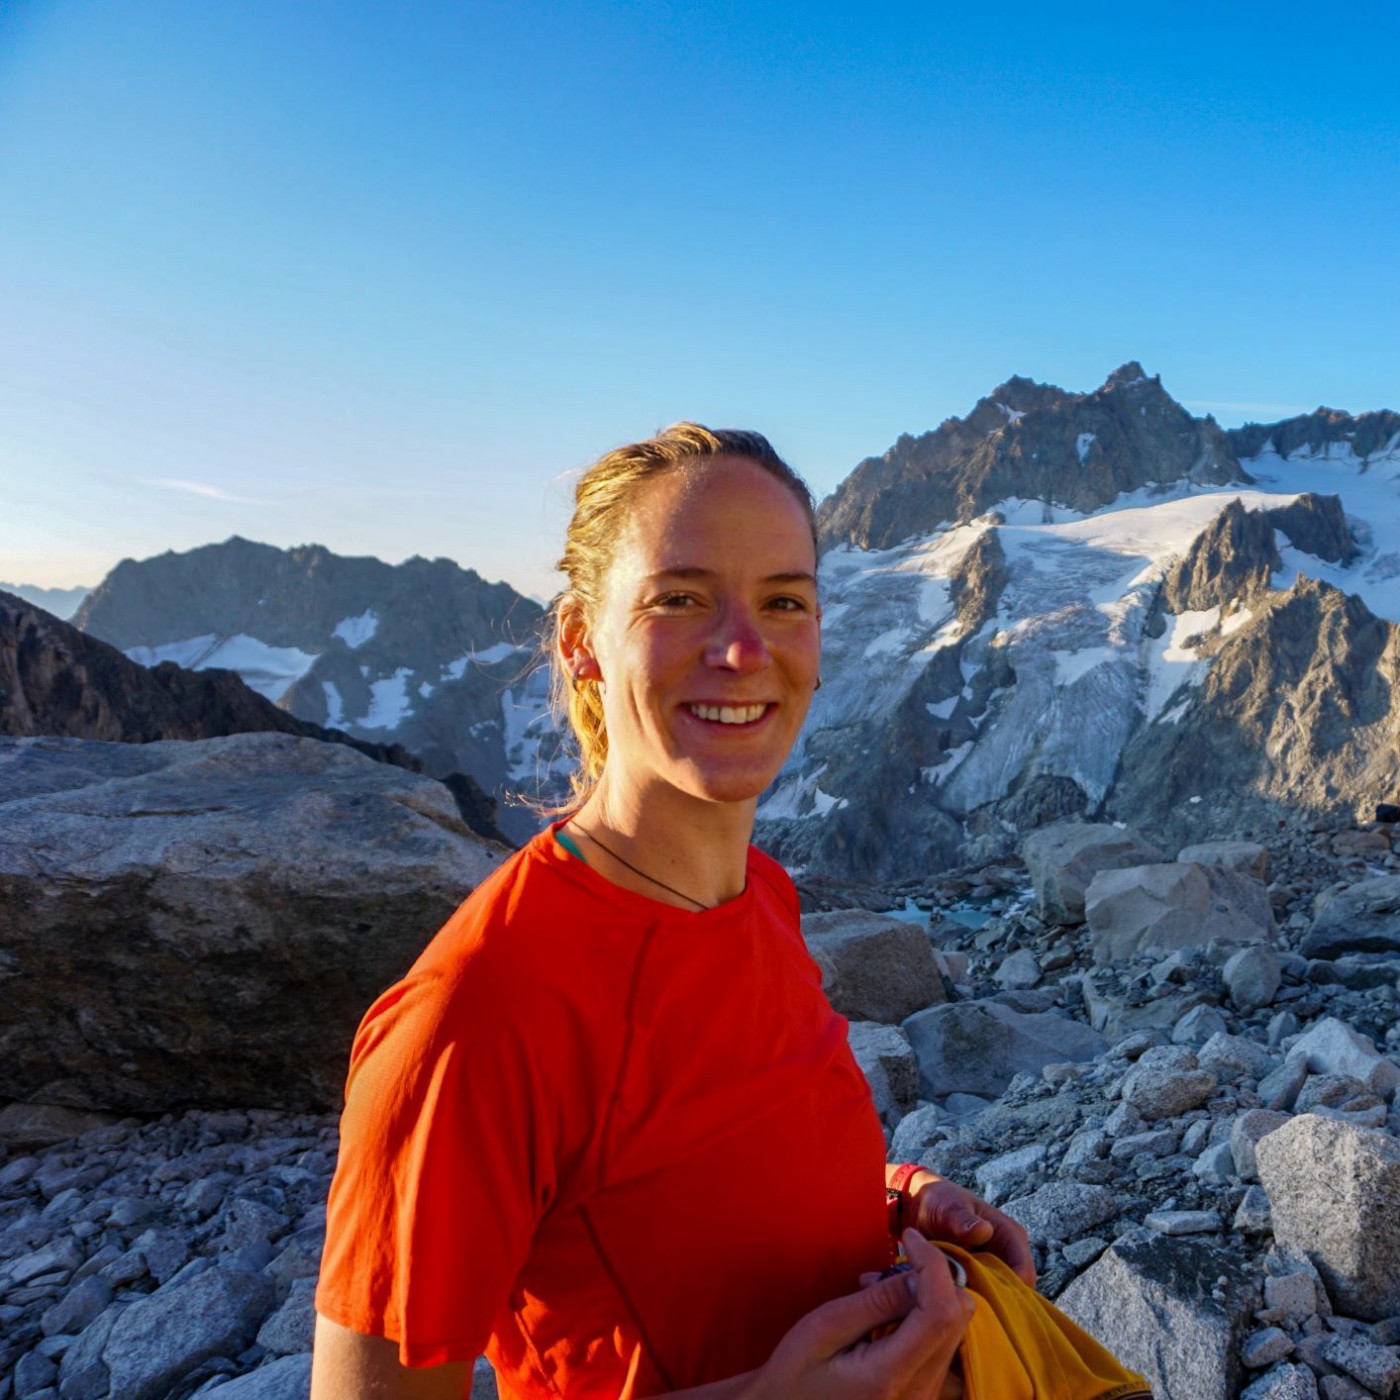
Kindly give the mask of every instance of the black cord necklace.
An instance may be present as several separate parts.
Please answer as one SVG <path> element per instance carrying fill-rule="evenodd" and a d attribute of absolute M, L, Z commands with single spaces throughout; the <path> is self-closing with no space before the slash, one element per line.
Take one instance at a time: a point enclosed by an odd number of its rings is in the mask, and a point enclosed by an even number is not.
<path fill-rule="evenodd" d="M 685 893 L 644 871 L 613 850 L 588 830 L 581 828 L 575 819 L 570 825 L 617 862 L 645 880 L 696 906 L 698 910 L 708 911 L 712 906 Z"/>

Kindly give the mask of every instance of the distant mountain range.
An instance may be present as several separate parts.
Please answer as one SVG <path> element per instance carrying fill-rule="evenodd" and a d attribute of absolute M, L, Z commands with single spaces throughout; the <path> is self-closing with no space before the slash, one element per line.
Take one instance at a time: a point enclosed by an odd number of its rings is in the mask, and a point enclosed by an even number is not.
<path fill-rule="evenodd" d="M 0 582 L 0 591 L 20 598 L 63 620 L 70 619 L 91 590 L 87 587 L 65 588 L 46 588 L 28 584 Z"/>
<path fill-rule="evenodd" d="M 1400 702 L 1394 702 L 1400 610 L 1400 414 L 1329 411 L 1229 431 L 1189 413 L 1135 362 L 1083 395 L 1014 376 L 961 417 L 863 461 L 820 507 L 825 681 L 800 744 L 759 810 L 759 840 L 811 880 L 917 885 L 953 863 L 999 860 L 1031 825 L 1074 812 L 1142 824 L 1162 839 L 1247 830 L 1294 806 L 1363 808 L 1400 788 Z M 118 566 L 85 601 L 74 622 L 142 663 L 232 668 L 269 700 L 303 720 L 414 751 L 430 774 L 469 773 L 494 795 L 556 789 L 571 759 L 552 722 L 538 652 L 540 605 L 448 561 L 344 559 L 316 545 L 289 551 L 240 540 Z M 499 822 L 517 840 L 537 823 L 529 810 L 504 807 Z"/>
<path fill-rule="evenodd" d="M 130 660 L 119 651 L 18 596 L 0 592 L 0 735 L 19 737 L 45 736 L 139 744 L 167 740 L 196 740 L 248 733 L 273 732 L 347 745 L 374 761 L 421 773 L 421 762 L 400 745 L 366 742 L 294 717 L 250 688 L 231 670 L 213 669 L 197 673 L 167 661 L 150 668 Z M 495 823 L 495 803 L 469 776 L 457 772 L 445 779 L 467 826 L 489 840 L 505 840 Z"/>
<path fill-rule="evenodd" d="M 447 559 L 411 559 L 395 567 L 372 558 L 345 558 L 317 545 L 285 550 L 235 537 L 221 544 L 119 564 L 86 599 L 73 622 L 146 666 L 170 660 L 195 671 L 218 667 L 236 670 L 252 688 L 296 717 L 373 742 L 401 744 L 418 756 L 430 776 L 467 773 L 498 798 L 548 779 L 552 764 L 567 766 L 555 753 L 548 721 L 545 681 L 536 664 L 541 607 L 503 583 L 489 583 Z M 517 840 L 535 829 L 534 815 L 518 807 L 502 806 L 497 820 Z"/>

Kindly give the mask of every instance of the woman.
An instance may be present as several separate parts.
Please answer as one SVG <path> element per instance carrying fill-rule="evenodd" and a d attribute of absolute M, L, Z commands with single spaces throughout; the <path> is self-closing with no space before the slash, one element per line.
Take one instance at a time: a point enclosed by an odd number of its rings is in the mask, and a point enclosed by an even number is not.
<path fill-rule="evenodd" d="M 320 1286 L 313 1397 L 464 1395 L 472 1357 L 486 1348 L 505 1396 L 904 1397 L 915 1400 L 961 1393 L 951 1367 L 972 1306 L 925 1235 L 993 1249 L 1032 1282 L 1030 1251 L 1020 1227 L 961 1189 L 922 1170 L 889 1168 L 870 1096 L 801 942 L 792 882 L 749 843 L 758 798 L 785 762 L 821 678 L 814 514 L 808 490 L 759 435 L 682 425 L 603 458 L 581 479 L 563 563 L 569 586 L 557 604 L 554 664 L 583 760 L 574 807 L 474 892 L 402 981 L 369 1010 L 355 1042 Z M 912 1273 L 871 1282 L 890 1257 L 889 1180 L 895 1181 Z"/>

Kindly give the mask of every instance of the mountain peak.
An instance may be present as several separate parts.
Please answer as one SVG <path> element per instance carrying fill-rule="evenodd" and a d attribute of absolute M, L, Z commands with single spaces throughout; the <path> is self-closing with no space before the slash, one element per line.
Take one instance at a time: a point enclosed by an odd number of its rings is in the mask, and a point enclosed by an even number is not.
<path fill-rule="evenodd" d="M 1149 381 L 1149 377 L 1141 364 L 1134 360 L 1125 363 L 1113 372 L 1105 382 L 1104 388 L 1117 388 L 1126 387 L 1140 382 Z M 1152 376 L 1150 381 L 1160 384 L 1160 376 Z"/>

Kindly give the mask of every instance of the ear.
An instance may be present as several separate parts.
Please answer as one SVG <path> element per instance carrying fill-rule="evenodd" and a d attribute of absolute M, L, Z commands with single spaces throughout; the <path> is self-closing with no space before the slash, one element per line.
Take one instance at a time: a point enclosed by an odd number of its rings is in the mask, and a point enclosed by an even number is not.
<path fill-rule="evenodd" d="M 586 606 L 576 593 L 568 592 L 561 597 L 557 607 L 556 650 L 567 674 L 578 680 L 600 679 L 600 670 L 592 649 Z"/>

